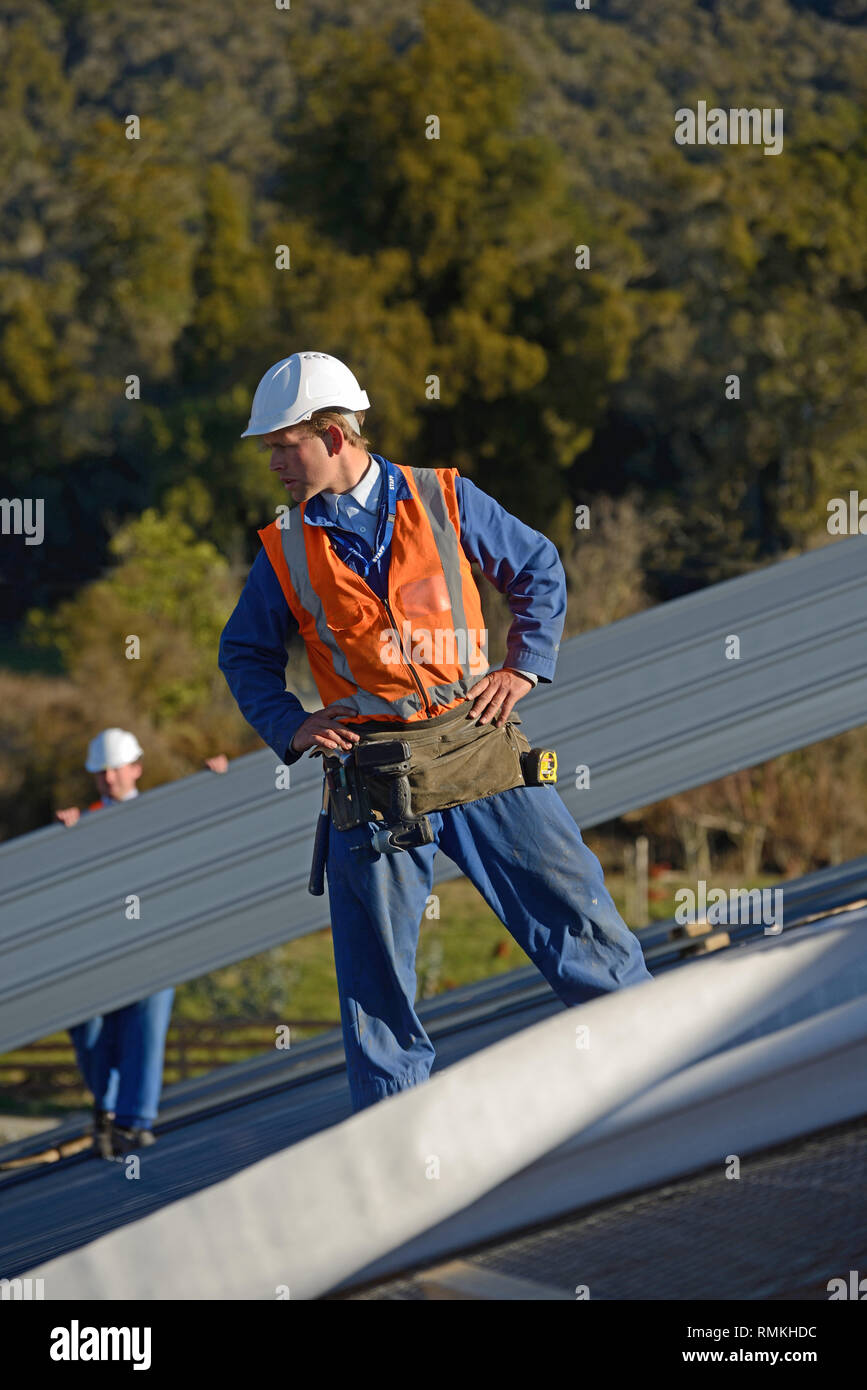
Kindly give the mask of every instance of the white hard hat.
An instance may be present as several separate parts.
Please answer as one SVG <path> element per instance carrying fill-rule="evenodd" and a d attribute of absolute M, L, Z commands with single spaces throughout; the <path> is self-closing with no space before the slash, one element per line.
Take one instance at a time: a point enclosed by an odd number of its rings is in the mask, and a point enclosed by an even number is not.
<path fill-rule="evenodd" d="M 309 419 L 317 410 L 332 409 L 349 413 L 369 408 L 370 403 L 367 394 L 360 388 L 356 378 L 346 365 L 334 357 L 319 352 L 303 352 L 294 354 L 273 365 L 261 379 L 254 396 L 250 421 L 241 438 L 265 434 L 295 425 Z M 353 428 L 357 428 L 357 421 L 353 421 Z"/>
<path fill-rule="evenodd" d="M 85 766 L 88 772 L 95 773 L 111 768 L 116 768 L 137 761 L 143 752 L 135 736 L 131 733 L 118 728 L 107 728 L 97 735 L 89 744 Z"/>

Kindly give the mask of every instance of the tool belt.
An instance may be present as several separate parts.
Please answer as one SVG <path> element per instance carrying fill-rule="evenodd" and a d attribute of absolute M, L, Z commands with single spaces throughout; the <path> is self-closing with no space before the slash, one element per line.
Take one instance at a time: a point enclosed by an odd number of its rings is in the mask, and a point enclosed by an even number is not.
<path fill-rule="evenodd" d="M 365 842 L 352 847 L 352 854 L 395 853 L 433 843 L 435 836 L 428 814 L 517 787 L 554 784 L 557 777 L 557 759 L 553 749 L 531 749 L 524 735 L 513 726 L 521 721 L 516 717 L 503 726 L 477 724 L 470 714 L 471 696 L 456 709 L 422 722 L 391 721 L 357 725 L 362 738 L 346 753 L 324 755 L 323 805 L 317 831 L 308 891 L 317 896 L 323 895 L 328 825 L 332 823 L 339 832 L 374 823 Z"/>
<path fill-rule="evenodd" d="M 515 726 L 522 721 L 514 713 L 504 726 L 496 727 L 492 721 L 480 726 L 469 714 L 474 699 L 469 698 L 457 708 L 424 721 L 376 721 L 354 725 L 363 746 L 400 739 L 409 745 L 411 755 L 408 773 L 412 812 L 416 817 L 442 810 L 526 784 L 520 754 L 529 752 L 530 744 Z M 387 819 L 391 802 L 391 779 L 366 769 L 362 779 L 374 814 Z"/>

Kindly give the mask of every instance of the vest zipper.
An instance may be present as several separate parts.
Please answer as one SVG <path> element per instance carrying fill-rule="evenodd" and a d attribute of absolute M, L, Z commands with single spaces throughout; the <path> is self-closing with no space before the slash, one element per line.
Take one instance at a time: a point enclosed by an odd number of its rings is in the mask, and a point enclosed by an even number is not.
<path fill-rule="evenodd" d="M 410 671 L 421 695 L 426 714 L 430 717 L 431 713 L 431 707 L 427 699 L 426 692 L 418 677 L 414 666 L 410 660 L 405 658 L 405 663 Z M 396 621 L 387 600 L 380 599 L 390 618 L 393 630 L 397 633 L 401 651 L 404 652 L 402 638 L 397 629 Z M 371 589 L 375 597 L 379 599 L 378 595 Z"/>
<path fill-rule="evenodd" d="M 381 598 L 358 572 L 353 570 L 354 575 L 361 580 L 373 595 L 376 600 L 385 608 L 391 622 L 393 631 L 397 634 L 401 652 L 405 660 L 405 664 L 411 673 L 422 699 L 423 705 L 428 716 L 431 717 L 431 706 L 428 700 L 424 686 L 419 679 L 415 668 L 404 652 L 402 637 L 398 631 L 393 613 L 387 600 Z M 329 542 L 342 563 L 346 564 L 339 555 L 330 537 Z M 347 565 L 350 570 L 352 567 Z"/>

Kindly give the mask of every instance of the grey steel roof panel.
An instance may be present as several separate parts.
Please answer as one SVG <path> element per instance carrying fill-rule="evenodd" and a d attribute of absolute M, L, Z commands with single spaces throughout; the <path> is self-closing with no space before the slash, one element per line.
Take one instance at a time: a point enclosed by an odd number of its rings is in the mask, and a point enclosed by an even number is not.
<path fill-rule="evenodd" d="M 227 775 L 201 774 L 150 792 L 130 805 L 87 817 L 76 828 L 48 827 L 0 846 L 0 1049 L 6 1049 L 328 924 L 327 899 L 314 899 L 305 891 L 321 787 L 318 761 L 305 758 L 291 768 L 291 789 L 275 789 L 276 759 L 270 749 L 233 762 Z M 867 697 L 867 547 L 858 536 L 728 582 L 562 644 L 556 684 L 536 689 L 519 707 L 524 731 L 533 744 L 557 746 L 562 770 L 559 793 L 583 827 L 861 723 Z M 742 638 L 741 660 L 723 661 L 723 639 L 732 632 Z M 571 770 L 581 762 L 591 766 L 591 788 L 577 792 Z M 123 905 L 131 892 L 141 896 L 141 920 L 127 921 Z M 457 875 L 457 867 L 440 854 L 434 875 L 437 883 Z"/>
<path fill-rule="evenodd" d="M 203 1188 L 351 1116 L 341 1035 L 335 1030 L 299 1044 L 286 1053 L 270 1053 L 167 1088 L 162 1101 L 157 1148 L 148 1154 L 150 1183 L 111 1187 L 104 1166 L 83 1155 L 46 1168 L 20 1170 L 0 1178 L 0 1277 L 10 1277 Z M 563 1010 L 563 1006 L 531 967 L 457 989 L 418 1004 L 419 1014 L 437 1049 L 434 1073 Z M 787 1027 L 810 1014 L 820 997 L 815 990 L 767 1017 L 764 1030 Z M 854 997 L 864 988 L 855 971 L 838 985 L 836 999 Z M 81 1124 L 69 1122 L 40 1138 L 40 1145 L 81 1133 Z M 33 1138 L 2 1148 L 3 1161 L 35 1150 Z M 839 918 L 801 929 L 811 935 L 831 930 Z"/>
<path fill-rule="evenodd" d="M 620 1152 L 641 1156 L 640 1126 L 671 1123 L 677 1142 L 661 1143 L 650 1182 L 708 1163 L 745 1115 L 749 1088 L 749 1134 L 741 1123 L 736 1152 L 753 1153 L 772 1143 L 863 1112 L 867 964 L 861 940 L 864 909 L 786 940 L 762 940 L 631 991 L 620 991 L 582 1007 L 595 1045 L 577 1059 L 571 1040 L 575 1022 L 555 1015 L 504 1039 L 409 1092 L 253 1166 L 213 1189 L 212 1167 L 223 1164 L 222 1146 L 215 1142 L 204 1181 L 209 1189 L 102 1241 L 74 1259 L 26 1271 L 42 1277 L 55 1297 L 266 1297 L 276 1280 L 290 1283 L 293 1297 L 316 1297 L 449 1220 L 459 1247 L 464 1213 L 574 1139 L 583 1151 L 559 1184 L 571 1207 L 581 1200 L 586 1144 L 620 1130 Z M 499 1202 L 485 1234 L 489 1239 L 533 1219 L 540 1195 L 548 1215 L 547 1183 L 529 1182 L 517 1203 Z M 750 1043 L 734 1045 L 737 1024 L 780 1019 L 786 1006 L 801 1001 L 808 1017 Z M 450 1181 L 419 1186 L 419 1154 L 439 1153 Z M 718 1097 L 718 1130 L 712 1136 L 690 1122 L 692 1109 Z M 231 1133 L 229 1147 L 242 1148 L 260 1117 L 248 1113 Z M 860 996 L 842 1008 L 833 1003 L 835 986 L 847 986 L 856 973 Z M 600 1163 L 594 1177 L 604 1184 L 622 1176 L 620 1164 Z M 785 1114 L 767 1102 L 779 1085 L 787 1085 Z M 829 1089 L 823 1067 L 836 1076 L 841 1062 L 844 1085 Z M 593 1086 L 575 1085 L 576 1074 L 592 1065 Z M 640 1161 L 626 1186 L 641 1187 Z M 149 1196 L 160 1180 L 149 1162 Z"/>
<path fill-rule="evenodd" d="M 163 1090 L 161 1120 L 170 1125 L 184 1118 L 289 1085 L 293 1087 L 344 1068 L 342 1033 L 338 1027 L 297 1044 L 288 1052 L 272 1050 L 199 1077 L 176 1083 Z M 476 1027 L 511 1020 L 510 1026 L 525 1026 L 529 1010 L 560 1007 L 536 967 L 529 966 L 457 987 L 417 1003 L 418 1012 L 441 1055 L 445 1040 L 457 1033 L 468 1034 Z M 800 921 L 862 904 L 867 895 L 867 857 L 821 870 L 785 884 L 787 933 Z M 637 935 L 654 976 L 668 969 L 682 967 L 697 957 L 686 950 L 683 935 L 675 944 L 671 934 L 682 929 L 671 919 L 637 929 Z M 0 1163 L 37 1151 L 48 1144 L 57 1144 L 81 1133 L 81 1120 L 68 1120 L 50 1131 L 0 1148 Z M 700 937 L 689 944 L 700 949 Z M 799 926 L 799 932 L 816 927 Z"/>
<path fill-rule="evenodd" d="M 555 684 L 541 688 L 519 706 L 525 733 L 533 744 L 548 743 L 557 748 L 561 769 L 559 789 L 579 824 L 588 826 L 864 723 L 867 706 L 867 543 L 855 538 L 712 587 L 562 644 Z M 724 639 L 732 633 L 741 639 L 741 659 L 725 660 Z M 590 788 L 575 790 L 573 770 L 581 763 L 590 767 Z"/>

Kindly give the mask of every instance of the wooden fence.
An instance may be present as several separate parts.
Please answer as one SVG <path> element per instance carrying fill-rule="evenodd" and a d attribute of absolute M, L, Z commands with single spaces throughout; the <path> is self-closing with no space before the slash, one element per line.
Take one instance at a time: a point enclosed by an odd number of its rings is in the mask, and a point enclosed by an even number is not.
<path fill-rule="evenodd" d="M 187 1079 L 274 1048 L 278 1028 L 289 1028 L 291 1041 L 293 1030 L 309 1032 L 339 1027 L 337 1020 L 269 1018 L 230 1018 L 206 1022 L 184 1020 L 171 1024 L 167 1035 L 164 1074 L 167 1082 Z M 34 1100 L 48 1098 L 70 1089 L 83 1089 L 73 1046 L 67 1035 L 58 1034 L 44 1041 L 37 1041 L 0 1058 L 0 1093 L 7 1098 Z"/>

